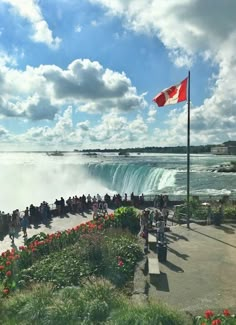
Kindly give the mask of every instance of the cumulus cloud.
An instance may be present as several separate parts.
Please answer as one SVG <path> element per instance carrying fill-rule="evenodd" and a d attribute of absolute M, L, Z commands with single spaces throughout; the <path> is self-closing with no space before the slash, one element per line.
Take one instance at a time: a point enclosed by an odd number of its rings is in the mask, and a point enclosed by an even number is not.
<path fill-rule="evenodd" d="M 40 66 L 40 72 L 52 86 L 54 91 L 54 96 L 59 99 L 69 99 L 79 101 L 79 105 L 78 110 L 92 112 L 92 113 L 97 112 L 106 111 L 112 108 L 116 108 L 117 110 L 126 111 L 143 108 L 147 105 L 144 99 L 144 95 L 138 95 L 135 87 L 132 86 L 130 79 L 126 77 L 125 73 L 119 73 L 103 67 L 99 62 L 86 59 L 78 59 L 71 63 L 65 71 L 56 66 Z"/>
<path fill-rule="evenodd" d="M 9 4 L 14 11 L 16 13 L 22 17 L 27 20 L 32 24 L 33 33 L 30 38 L 35 42 L 39 42 L 44 43 L 50 47 L 55 49 L 59 47 L 61 40 L 58 36 L 54 38 L 52 32 L 49 28 L 48 24 L 44 19 L 40 8 L 38 4 L 38 1 L 34 0 L 21 1 L 15 0 L 3 0 L 3 2 Z"/>
<path fill-rule="evenodd" d="M 88 131 L 89 129 L 90 122 L 87 120 L 86 121 L 80 122 L 77 124 L 77 127 L 84 131 Z"/>
<path fill-rule="evenodd" d="M 119 73 L 105 68 L 96 61 L 84 60 L 74 60 L 65 70 L 55 65 L 43 65 L 36 67 L 27 66 L 25 70 L 19 70 L 2 65 L 0 72 L 0 115 L 8 117 L 28 118 L 30 120 L 53 120 L 56 114 L 64 105 L 72 105 L 77 107 L 77 111 L 82 111 L 93 114 L 107 112 L 113 109 L 123 112 L 142 109 L 148 104 L 144 99 L 144 94 L 138 95 L 129 78 L 123 73 Z"/>
<path fill-rule="evenodd" d="M 110 112 L 110 113 L 103 116 L 100 123 L 89 131 L 89 140 L 95 143 L 93 146 L 100 142 L 100 146 L 104 143 L 108 147 L 114 148 L 115 147 L 122 147 L 133 146 L 134 142 L 145 141 L 147 138 L 148 129 L 145 122 L 141 116 L 138 114 L 134 120 L 130 121 L 125 117 L 121 115 L 114 111 Z"/>
<path fill-rule="evenodd" d="M 156 119 L 157 110 L 155 106 L 152 105 L 149 107 L 148 114 L 147 122 L 150 123 L 154 122 Z"/>
<path fill-rule="evenodd" d="M 211 141 L 215 138 L 215 142 L 236 136 L 234 124 L 236 111 L 236 67 L 235 51 L 236 37 L 236 27 L 235 22 L 236 2 L 232 0 L 223 1 L 217 0 L 213 4 L 211 0 L 181 0 L 183 1 L 173 0 L 169 1 L 163 0 L 132 0 L 128 1 L 120 0 L 90 0 L 90 2 L 102 5 L 106 11 L 111 15 L 115 15 L 123 18 L 125 28 L 130 29 L 138 33 L 145 33 L 152 36 L 156 36 L 165 46 L 169 54 L 170 59 L 175 63 L 177 67 L 190 66 L 195 62 L 196 58 L 201 59 L 208 60 L 209 64 L 217 64 L 219 71 L 210 94 L 204 101 L 202 105 L 191 111 L 191 117 L 192 123 L 191 130 L 198 133 L 192 135 L 192 142 Z M 169 125 L 172 130 L 174 138 L 182 130 L 185 124 L 185 114 L 183 111 L 178 119 L 176 116 L 170 116 Z M 178 141 L 183 142 L 185 136 L 178 138 Z"/>
<path fill-rule="evenodd" d="M 2 139 L 8 135 L 8 132 L 4 127 L 0 126 L 0 138 Z"/>
<path fill-rule="evenodd" d="M 48 126 L 42 127 L 37 127 L 31 128 L 24 134 L 20 135 L 17 139 L 19 143 L 24 144 L 31 143 L 33 140 L 37 145 L 48 146 L 55 146 L 59 144 L 65 146 L 69 144 L 73 138 L 74 132 L 72 120 L 72 109 L 73 108 L 69 107 L 64 111 L 63 115 L 57 115 L 57 121 L 54 127 L 49 128 Z"/>

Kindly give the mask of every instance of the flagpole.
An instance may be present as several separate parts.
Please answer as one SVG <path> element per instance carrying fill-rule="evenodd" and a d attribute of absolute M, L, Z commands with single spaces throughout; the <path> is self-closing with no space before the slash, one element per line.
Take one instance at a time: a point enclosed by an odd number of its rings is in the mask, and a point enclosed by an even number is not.
<path fill-rule="evenodd" d="M 188 73 L 188 95 L 187 112 L 187 228 L 190 228 L 190 70 Z"/>

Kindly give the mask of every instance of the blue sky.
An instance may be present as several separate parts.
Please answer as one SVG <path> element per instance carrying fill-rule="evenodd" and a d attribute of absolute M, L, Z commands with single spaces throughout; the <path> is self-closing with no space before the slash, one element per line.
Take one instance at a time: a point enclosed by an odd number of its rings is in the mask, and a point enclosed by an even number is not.
<path fill-rule="evenodd" d="M 103 148 L 151 146 L 173 146 L 186 144 L 186 103 L 158 108 L 151 100 L 160 91 L 184 79 L 191 70 L 191 141 L 193 145 L 213 143 L 221 143 L 228 140 L 236 140 L 235 122 L 236 90 L 236 63 L 234 58 L 236 39 L 236 4 L 234 0 L 214 1 L 214 8 L 211 0 L 179 0 L 69 0 L 48 1 L 44 0 L 1 0 L 0 8 L 0 150 L 68 150 L 88 148 Z"/>

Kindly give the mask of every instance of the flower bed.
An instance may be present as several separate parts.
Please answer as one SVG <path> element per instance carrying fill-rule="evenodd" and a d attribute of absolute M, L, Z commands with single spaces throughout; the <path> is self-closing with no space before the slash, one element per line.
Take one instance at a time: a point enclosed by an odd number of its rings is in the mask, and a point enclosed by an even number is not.
<path fill-rule="evenodd" d="M 11 249 L 1 254 L 0 261 L 0 281 L 3 285 L 3 289 L 2 294 L 6 296 L 11 291 L 16 288 L 19 280 L 19 275 L 21 271 L 30 267 L 35 263 L 44 257 L 52 253 L 60 252 L 64 249 L 76 243 L 84 234 L 93 234 L 98 233 L 112 227 L 113 228 L 127 228 L 133 231 L 133 226 L 137 226 L 138 219 L 135 210 L 131 208 L 123 208 L 123 210 L 107 216 L 98 218 L 98 220 L 89 221 L 81 224 L 71 229 L 46 235 L 44 233 L 34 236 L 28 240 L 25 246 L 19 247 L 19 250 Z M 132 219 L 132 222 L 127 223 L 127 219 L 130 215 Z"/>
<path fill-rule="evenodd" d="M 216 314 L 211 310 L 206 310 L 204 314 L 204 316 L 196 316 L 194 319 L 193 324 L 196 325 L 227 325 L 235 325 L 236 323 L 236 316 L 233 314 L 227 309 L 226 309 L 221 313 Z"/>
<path fill-rule="evenodd" d="M 108 229 L 102 233 L 90 234 L 81 235 L 79 242 L 58 252 L 49 255 L 37 261 L 30 267 L 21 271 L 19 274 L 18 284 L 21 286 L 26 286 L 31 282 L 52 282 L 56 288 L 67 286 L 78 286 L 87 277 L 92 275 L 101 276 L 108 279 L 117 286 L 122 286 L 133 274 L 135 265 L 142 256 L 142 252 L 134 237 L 127 233 L 123 233 Z"/>

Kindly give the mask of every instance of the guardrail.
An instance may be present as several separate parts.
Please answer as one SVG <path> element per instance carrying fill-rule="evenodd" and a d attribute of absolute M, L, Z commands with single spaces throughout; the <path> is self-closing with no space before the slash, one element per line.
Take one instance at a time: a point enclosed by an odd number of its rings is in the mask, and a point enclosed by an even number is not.
<path fill-rule="evenodd" d="M 149 195 L 144 195 L 143 197 L 135 195 L 132 201 L 129 195 L 125 201 L 125 196 L 121 196 L 122 201 L 121 204 L 128 205 L 134 205 L 138 207 L 143 208 L 147 207 L 154 206 L 154 199 L 157 204 L 158 195 L 151 194 Z M 236 198 L 233 196 L 220 195 L 215 196 L 211 195 L 200 195 L 191 197 L 196 198 L 201 202 L 208 202 L 212 204 L 218 204 L 219 200 L 223 200 L 229 205 L 236 205 Z M 175 205 L 184 203 L 186 200 L 186 195 L 179 195 L 169 194 L 168 197 L 168 207 L 173 209 Z M 10 220 L 10 213 L 4 214 L 0 214 L 0 234 L 4 232 L 8 229 L 8 224 Z M 54 203 L 50 203 L 49 206 L 52 212 L 53 216 L 55 215 L 56 207 Z M 20 214 L 21 218 L 24 214 L 24 211 L 21 211 Z M 116 207 L 114 204 L 113 206 L 115 209 Z M 112 203 L 112 196 L 111 201 Z M 101 198 L 104 199 L 104 197 Z"/>

